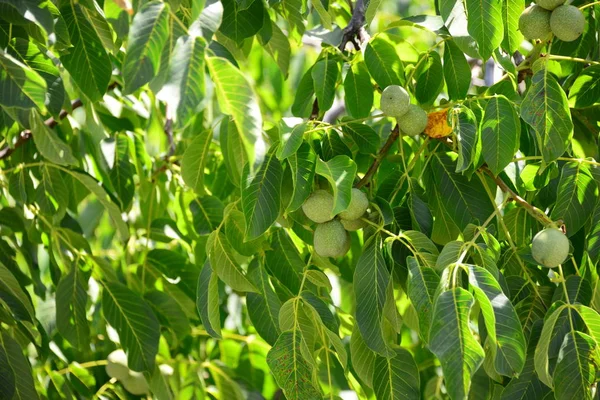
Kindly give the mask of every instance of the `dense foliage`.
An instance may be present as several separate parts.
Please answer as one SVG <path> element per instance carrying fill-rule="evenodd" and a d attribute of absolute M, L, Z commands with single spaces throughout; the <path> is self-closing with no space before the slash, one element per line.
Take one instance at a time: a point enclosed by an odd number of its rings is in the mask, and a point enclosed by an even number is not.
<path fill-rule="evenodd" d="M 243 399 L 586 399 L 597 398 L 596 382 L 600 379 L 600 246 L 599 157 L 600 109 L 599 2 L 542 0 L 535 7 L 521 0 L 354 1 L 289 0 L 0 0 L 0 399 L 74 398 Z"/>

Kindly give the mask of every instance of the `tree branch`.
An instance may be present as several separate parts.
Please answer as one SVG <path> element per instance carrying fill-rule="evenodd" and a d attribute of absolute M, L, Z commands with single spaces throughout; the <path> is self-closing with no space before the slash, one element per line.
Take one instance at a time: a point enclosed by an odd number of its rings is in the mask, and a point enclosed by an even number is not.
<path fill-rule="evenodd" d="M 364 0 L 356 0 L 351 19 L 347 26 L 344 28 L 342 40 L 339 47 L 340 51 L 344 51 L 348 42 L 351 42 L 356 50 L 360 50 L 360 43 L 364 42 L 367 38 L 367 35 L 364 27 L 366 20 L 365 15 L 366 9 Z"/>
<path fill-rule="evenodd" d="M 0 160 L 6 159 L 20 147 L 30 140 L 32 136 L 31 130 L 27 129 L 21 132 L 18 138 L 13 147 L 11 147 L 8 145 L 1 149 L 0 150 Z M 83 106 L 83 103 L 81 99 L 77 99 L 71 102 L 71 110 L 61 110 L 59 114 L 58 119 L 51 117 L 44 121 L 45 125 L 50 128 L 54 128 L 60 121 L 64 119 L 74 110 Z M 114 82 L 108 87 L 107 91 L 110 91 L 120 85 L 116 82 Z"/>
<path fill-rule="evenodd" d="M 361 180 L 356 184 L 356 188 L 360 188 L 366 185 L 377 171 L 381 163 L 389 151 L 392 146 L 399 137 L 399 128 L 397 124 L 391 132 L 386 142 L 380 150 L 377 156 Z"/>

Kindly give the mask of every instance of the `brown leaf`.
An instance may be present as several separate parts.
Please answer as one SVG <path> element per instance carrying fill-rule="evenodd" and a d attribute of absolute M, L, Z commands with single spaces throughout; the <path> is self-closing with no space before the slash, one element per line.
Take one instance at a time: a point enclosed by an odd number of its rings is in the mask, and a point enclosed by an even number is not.
<path fill-rule="evenodd" d="M 428 122 L 424 132 L 426 135 L 432 138 L 439 138 L 447 136 L 453 131 L 450 125 L 448 125 L 447 119 L 448 109 L 444 109 L 439 111 L 428 114 Z"/>

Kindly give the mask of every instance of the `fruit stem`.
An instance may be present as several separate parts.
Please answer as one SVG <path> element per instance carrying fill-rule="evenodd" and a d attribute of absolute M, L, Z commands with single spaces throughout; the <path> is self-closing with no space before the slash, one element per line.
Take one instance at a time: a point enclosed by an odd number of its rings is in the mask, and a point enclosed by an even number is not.
<path fill-rule="evenodd" d="M 382 161 L 385 157 L 394 143 L 398 138 L 400 134 L 399 130 L 399 126 L 396 124 L 389 136 L 386 142 L 380 150 L 375 159 L 364 176 L 363 176 L 355 186 L 356 188 L 360 188 L 366 185 L 370 180 L 377 170 Z"/>
<path fill-rule="evenodd" d="M 582 10 L 586 9 L 587 8 L 595 6 L 600 4 L 600 1 L 596 1 L 594 2 L 580 6 L 579 9 Z"/>
<path fill-rule="evenodd" d="M 101 366 L 107 365 L 107 360 L 97 360 L 95 361 L 91 361 L 83 363 L 80 363 L 78 366 L 82 368 L 87 369 L 92 367 Z M 71 372 L 71 366 L 70 366 L 63 369 L 57 371 L 54 373 L 61 375 Z"/>
<path fill-rule="evenodd" d="M 600 65 L 600 62 L 596 61 L 588 60 L 580 58 L 565 56 L 550 54 L 549 54 L 545 57 L 550 60 L 560 60 L 576 62 L 589 64 L 594 65 Z"/>

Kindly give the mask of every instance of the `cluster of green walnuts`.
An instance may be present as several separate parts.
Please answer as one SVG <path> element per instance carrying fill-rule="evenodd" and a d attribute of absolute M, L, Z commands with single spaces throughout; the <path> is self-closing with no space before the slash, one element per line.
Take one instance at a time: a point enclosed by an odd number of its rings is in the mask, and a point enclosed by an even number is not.
<path fill-rule="evenodd" d="M 110 353 L 107 358 L 106 371 L 109 376 L 118 380 L 128 392 L 134 395 L 144 395 L 149 393 L 150 389 L 148 383 L 143 374 L 143 373 L 131 370 L 127 364 L 127 357 L 124 351 L 119 349 Z M 162 375 L 167 376 L 172 375 L 174 371 L 172 367 L 166 364 L 163 364 L 159 366 Z"/>
<path fill-rule="evenodd" d="M 356 231 L 368 225 L 363 218 L 369 206 L 369 201 L 366 195 L 359 189 L 353 188 L 351 194 L 351 200 L 347 209 L 341 212 L 336 216 L 333 215 L 334 203 L 334 198 L 328 191 L 321 189 L 314 191 L 307 199 L 302 206 L 303 212 L 309 219 L 318 224 L 315 229 L 313 241 L 315 252 L 322 257 L 340 257 L 346 254 L 350 248 L 351 243 L 351 239 L 348 231 Z"/>
<path fill-rule="evenodd" d="M 422 108 L 417 105 L 410 103 L 410 95 L 405 89 L 397 85 L 390 85 L 385 88 L 381 95 L 380 108 L 385 115 L 391 117 L 396 118 L 398 126 L 402 133 L 410 136 L 414 136 L 418 135 L 424 131 L 427 125 L 428 119 L 428 115 Z"/>
<path fill-rule="evenodd" d="M 585 28 L 585 18 L 581 10 L 574 6 L 570 5 L 565 5 L 565 0 L 536 0 L 536 4 L 529 6 L 521 15 L 519 21 L 519 29 L 524 36 L 529 40 L 547 40 L 551 38 L 552 34 L 562 41 L 569 42 L 573 41 L 580 37 Z"/>

